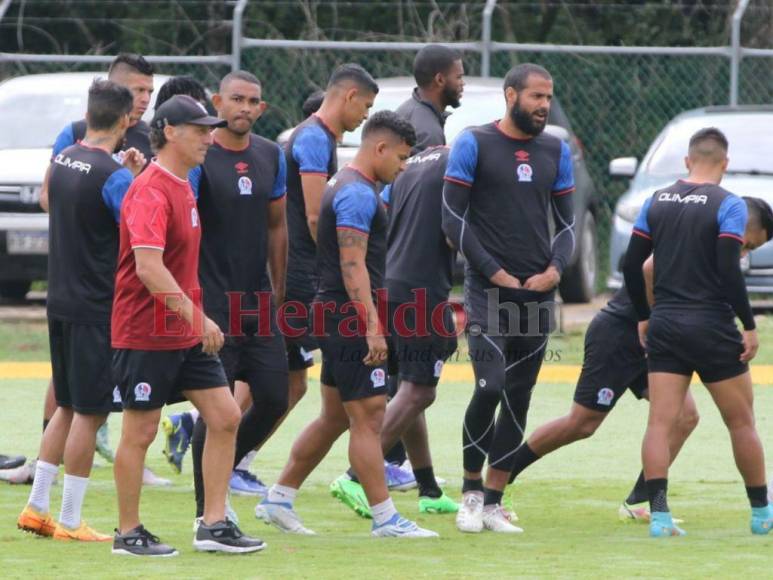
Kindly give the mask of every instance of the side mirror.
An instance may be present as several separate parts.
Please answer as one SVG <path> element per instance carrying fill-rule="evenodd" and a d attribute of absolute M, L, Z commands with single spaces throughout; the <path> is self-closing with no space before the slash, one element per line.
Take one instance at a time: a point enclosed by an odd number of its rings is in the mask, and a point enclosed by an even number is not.
<path fill-rule="evenodd" d="M 626 177 L 630 178 L 635 175 L 638 165 L 638 161 L 636 157 L 624 157 L 613 159 L 609 164 L 609 174 L 616 177 Z"/>

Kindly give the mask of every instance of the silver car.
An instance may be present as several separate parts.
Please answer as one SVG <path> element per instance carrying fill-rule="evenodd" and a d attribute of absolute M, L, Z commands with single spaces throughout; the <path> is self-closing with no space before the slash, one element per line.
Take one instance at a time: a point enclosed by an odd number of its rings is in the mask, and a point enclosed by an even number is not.
<path fill-rule="evenodd" d="M 615 176 L 632 178 L 629 189 L 619 200 L 616 206 L 610 240 L 610 276 L 607 281 L 610 288 L 619 288 L 622 284 L 622 266 L 634 223 L 645 200 L 656 190 L 688 175 L 684 163 L 690 137 L 702 127 L 717 127 L 727 136 L 729 144 L 729 167 L 721 186 L 738 195 L 759 197 L 773 205 L 773 107 L 743 106 L 738 107 L 712 107 L 693 110 L 677 115 L 658 136 L 639 165 L 634 157 L 617 158 L 610 162 L 610 173 Z M 773 293 L 773 244 L 768 243 L 747 255 L 742 264 L 748 290 L 757 293 Z"/>

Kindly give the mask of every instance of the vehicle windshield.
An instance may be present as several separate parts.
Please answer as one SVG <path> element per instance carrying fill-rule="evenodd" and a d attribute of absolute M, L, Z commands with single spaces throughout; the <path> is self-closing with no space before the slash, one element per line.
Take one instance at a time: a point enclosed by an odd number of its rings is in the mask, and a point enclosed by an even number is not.
<path fill-rule="evenodd" d="M 447 111 L 452 113 L 446 121 L 445 130 L 447 141 L 449 145 L 463 129 L 472 125 L 478 125 L 499 119 L 505 111 L 505 103 L 502 91 L 497 88 L 485 87 L 465 87 L 461 106 L 456 109 L 448 108 Z M 386 109 L 395 110 L 406 100 L 411 96 L 412 88 L 405 87 L 398 89 L 386 88 L 379 92 L 370 113 Z M 356 131 L 344 134 L 342 145 L 356 147 L 360 145 L 362 125 Z"/>
<path fill-rule="evenodd" d="M 83 117 L 86 109 L 87 94 L 61 94 L 50 88 L 45 92 L 17 92 L 9 90 L 0 91 L 0 149 L 51 148 L 67 120 L 76 120 Z"/>
<path fill-rule="evenodd" d="M 773 112 L 760 111 L 744 113 L 723 113 L 692 117 L 682 120 L 667 130 L 651 155 L 647 167 L 647 174 L 668 176 L 681 175 L 686 172 L 684 161 L 687 151 L 690 137 L 703 127 L 716 127 L 726 135 L 729 143 L 729 158 L 728 173 L 773 173 L 773 159 L 770 154 L 773 149 Z"/>

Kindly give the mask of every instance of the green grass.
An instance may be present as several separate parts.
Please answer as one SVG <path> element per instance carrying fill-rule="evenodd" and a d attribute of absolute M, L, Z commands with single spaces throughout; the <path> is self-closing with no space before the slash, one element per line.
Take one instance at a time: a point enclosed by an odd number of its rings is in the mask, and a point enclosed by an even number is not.
<path fill-rule="evenodd" d="M 175 482 L 172 488 L 143 490 L 143 521 L 150 529 L 181 550 L 181 557 L 160 561 L 146 561 L 110 556 L 109 545 L 74 545 L 34 538 L 15 530 L 15 519 L 29 494 L 29 487 L 0 485 L 0 549 L 4 577 L 101 578 L 111 576 L 153 578 L 332 578 L 369 576 L 373 578 L 455 577 L 599 577 L 624 576 L 693 578 L 737 574 L 768 577 L 772 538 L 753 537 L 748 531 L 748 509 L 742 482 L 734 467 L 727 435 L 715 408 L 703 389 L 695 388 L 702 421 L 671 473 L 671 506 L 677 515 L 686 519 L 687 537 L 671 540 L 650 540 L 645 526 L 618 523 L 615 511 L 639 472 L 639 448 L 647 413 L 647 405 L 626 395 L 595 436 L 546 457 L 524 473 L 515 489 L 515 505 L 526 533 L 513 538 L 491 534 L 463 535 L 455 530 L 452 516 L 418 516 L 415 492 L 394 493 L 400 512 L 441 533 L 440 540 L 422 541 L 375 540 L 369 537 L 370 522 L 362 521 L 328 495 L 327 484 L 347 467 L 346 436 L 337 444 L 303 488 L 296 504 L 307 525 L 321 534 L 312 538 L 287 536 L 253 519 L 254 500 L 238 497 L 233 500 L 246 532 L 261 536 L 270 546 L 261 554 L 233 557 L 198 554 L 191 549 L 193 504 L 189 457 L 180 476 L 172 474 L 161 454 L 160 437 L 149 451 L 149 466 Z M 448 480 L 447 491 L 458 497 L 461 471 L 461 422 L 471 389 L 465 383 L 442 383 L 437 403 L 427 412 L 436 472 Z M 5 425 L 0 452 L 36 455 L 46 380 L 0 380 L 0 424 Z M 268 483 L 275 480 L 286 459 L 294 437 L 318 410 L 318 386 L 312 383 L 309 394 L 264 449 L 253 466 Z M 105 466 L 95 468 L 83 516 L 100 531 L 111 531 L 117 521 L 111 469 Z M 570 406 L 573 384 L 540 384 L 534 392 L 529 428 L 564 413 Z M 17 344 L 46 345 L 41 325 L 0 325 L 1 358 L 45 360 L 45 353 L 30 358 L 15 349 Z M 764 443 L 773 437 L 773 388 L 757 388 L 757 420 Z M 763 349 L 759 358 L 773 362 L 773 323 L 760 321 Z M 554 341 L 554 347 L 570 353 L 582 352 L 581 334 L 575 333 Z M 110 419 L 111 439 L 116 442 L 120 428 L 120 417 Z M 52 505 L 57 513 L 62 491 L 60 484 L 53 490 Z"/>

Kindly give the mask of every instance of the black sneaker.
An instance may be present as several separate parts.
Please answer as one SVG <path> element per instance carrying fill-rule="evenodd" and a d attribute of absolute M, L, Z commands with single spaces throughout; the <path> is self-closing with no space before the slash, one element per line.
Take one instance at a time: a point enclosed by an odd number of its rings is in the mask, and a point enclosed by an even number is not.
<path fill-rule="evenodd" d="M 170 557 L 178 555 L 178 551 L 170 546 L 161 543 L 158 537 L 152 534 L 141 525 L 124 534 L 120 534 L 116 529 L 112 551 L 113 554 L 139 556 L 162 557 Z"/>
<path fill-rule="evenodd" d="M 266 548 L 266 543 L 259 539 L 244 535 L 234 522 L 227 520 L 208 525 L 202 522 L 199 526 L 193 541 L 194 548 L 199 551 L 233 553 L 247 553 L 260 551 Z"/>

